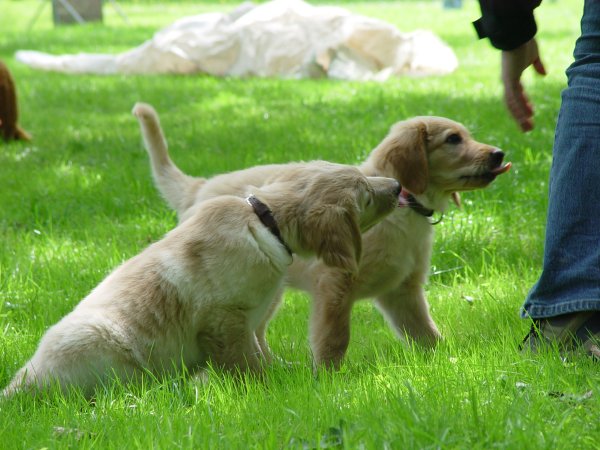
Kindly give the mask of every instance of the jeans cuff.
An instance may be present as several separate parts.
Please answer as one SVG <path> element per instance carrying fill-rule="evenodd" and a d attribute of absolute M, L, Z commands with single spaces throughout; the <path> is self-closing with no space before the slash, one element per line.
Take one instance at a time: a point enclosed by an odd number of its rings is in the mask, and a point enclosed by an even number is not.
<path fill-rule="evenodd" d="M 580 299 L 582 300 L 571 301 L 567 301 L 556 303 L 548 304 L 548 302 L 526 302 L 524 306 L 521 309 L 520 314 L 521 318 L 541 319 L 566 314 L 584 311 L 596 311 L 600 310 L 600 299 Z"/>

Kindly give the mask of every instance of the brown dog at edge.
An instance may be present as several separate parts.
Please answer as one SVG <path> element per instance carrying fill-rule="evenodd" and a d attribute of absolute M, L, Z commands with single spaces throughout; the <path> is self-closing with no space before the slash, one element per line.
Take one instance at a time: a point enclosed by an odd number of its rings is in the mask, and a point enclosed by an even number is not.
<path fill-rule="evenodd" d="M 7 66 L 0 60 L 0 133 L 5 141 L 14 140 L 30 140 L 30 135 L 18 126 L 18 111 L 16 90 L 14 81 Z"/>

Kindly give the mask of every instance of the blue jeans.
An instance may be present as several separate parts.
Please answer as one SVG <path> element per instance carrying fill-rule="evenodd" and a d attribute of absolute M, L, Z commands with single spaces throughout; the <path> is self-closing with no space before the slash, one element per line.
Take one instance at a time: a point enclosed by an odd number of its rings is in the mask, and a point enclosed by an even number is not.
<path fill-rule="evenodd" d="M 575 61 L 567 70 L 568 86 L 562 93 L 562 101 L 556 128 L 549 188 L 549 199 L 543 268 L 541 276 L 530 292 L 521 312 L 523 317 L 544 318 L 579 311 L 600 310 L 600 0 L 586 0 L 581 25 L 581 37 L 577 40 L 574 53 Z"/>

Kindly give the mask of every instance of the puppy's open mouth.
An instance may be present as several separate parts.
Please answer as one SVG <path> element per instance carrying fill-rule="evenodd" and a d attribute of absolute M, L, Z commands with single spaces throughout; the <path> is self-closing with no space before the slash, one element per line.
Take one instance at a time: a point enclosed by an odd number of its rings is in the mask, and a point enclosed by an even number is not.
<path fill-rule="evenodd" d="M 502 174 L 508 172 L 512 166 L 512 162 L 508 162 L 500 165 L 493 169 L 488 170 L 484 172 L 473 175 L 464 175 L 460 178 L 469 181 L 482 181 L 488 183 L 492 182 L 497 176 Z"/>

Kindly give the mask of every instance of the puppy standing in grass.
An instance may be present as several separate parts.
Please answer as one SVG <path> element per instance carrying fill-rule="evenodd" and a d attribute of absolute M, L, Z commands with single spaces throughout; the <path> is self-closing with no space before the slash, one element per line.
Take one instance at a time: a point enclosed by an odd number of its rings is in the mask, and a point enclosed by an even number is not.
<path fill-rule="evenodd" d="M 395 178 L 402 186 L 403 207 L 396 210 L 362 236 L 363 251 L 357 275 L 349 280 L 344 272 L 313 258 L 295 258 L 287 273 L 287 284 L 310 293 L 314 299 L 311 320 L 311 346 L 316 365 L 339 367 L 349 344 L 351 310 L 355 301 L 371 297 L 392 328 L 401 339 L 408 339 L 427 347 L 434 345 L 442 337 L 430 313 L 424 289 L 428 274 L 433 241 L 433 231 L 429 216 L 444 211 L 452 200 L 459 204 L 459 192 L 483 188 L 510 169 L 510 163 L 503 163 L 504 153 L 497 148 L 474 140 L 463 125 L 447 118 L 423 116 L 396 123 L 363 164 L 358 167 L 365 176 L 380 176 Z M 177 211 L 180 220 L 185 220 L 203 201 L 222 194 L 243 195 L 245 186 L 268 184 L 274 180 L 285 181 L 294 177 L 294 164 L 258 166 L 221 175 L 209 179 L 185 175 L 171 161 L 166 146 L 150 141 L 147 145 L 155 181 L 160 191 L 171 207 Z M 258 337 L 264 336 L 265 323 L 259 329 Z M 159 128 L 158 121 L 152 127 Z"/>
<path fill-rule="evenodd" d="M 13 140 L 29 140 L 30 136 L 18 126 L 18 107 L 15 83 L 6 65 L 0 60 L 0 133 L 5 141 Z"/>
<path fill-rule="evenodd" d="M 258 340 L 256 331 L 266 319 L 294 253 L 315 256 L 351 277 L 357 272 L 361 251 L 361 232 L 367 230 L 397 206 L 400 187 L 394 179 L 376 177 L 366 178 L 357 168 L 322 162 L 296 164 L 293 178 L 256 189 L 249 187 L 247 199 L 231 196 L 221 196 L 199 204 L 189 216 L 165 237 L 119 267 L 103 281 L 65 317 L 47 331 L 33 357 L 16 375 L 4 392 L 7 397 L 17 391 L 57 383 L 63 388 L 78 386 L 87 395 L 92 394 L 95 386 L 113 375 L 122 380 L 133 380 L 146 369 L 156 375 L 176 373 L 183 367 L 191 373 L 198 372 L 209 360 L 222 369 L 260 371 L 263 362 L 269 359 L 267 344 Z M 145 140 L 162 141 L 151 109 L 138 105 L 133 111 L 140 121 Z"/>

